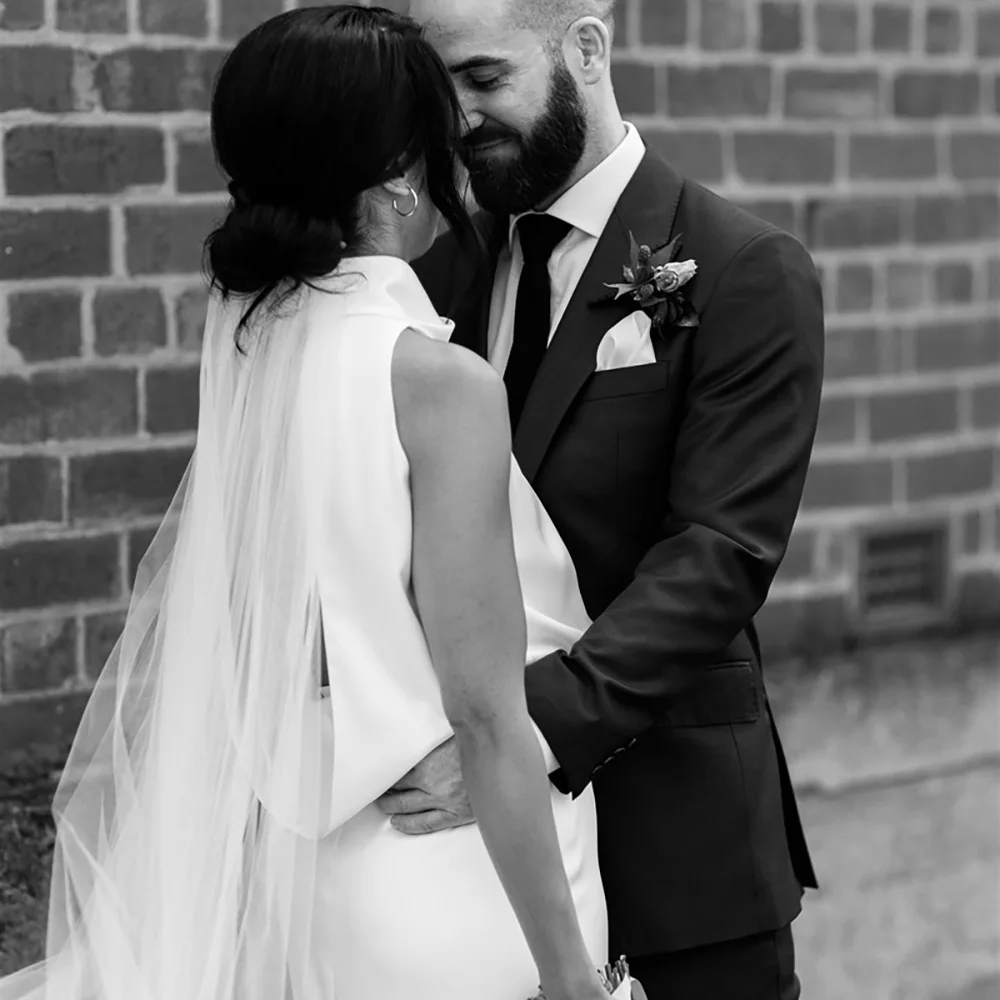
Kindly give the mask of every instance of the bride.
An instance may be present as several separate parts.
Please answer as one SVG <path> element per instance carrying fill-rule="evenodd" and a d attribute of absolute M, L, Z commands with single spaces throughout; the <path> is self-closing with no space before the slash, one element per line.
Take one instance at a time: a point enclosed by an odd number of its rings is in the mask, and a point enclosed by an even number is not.
<path fill-rule="evenodd" d="M 212 109 L 215 150 L 234 200 L 206 250 L 214 290 L 205 333 L 197 448 L 178 495 L 141 569 L 125 630 L 91 698 L 54 805 L 58 827 L 46 961 L 0 982 L 1 1000 L 526 1000 L 541 984 L 548 1000 L 597 1000 L 608 995 L 596 969 L 606 961 L 606 916 L 599 872 L 592 791 L 573 801 L 549 786 L 523 694 L 523 664 L 574 642 L 588 625 L 568 552 L 512 459 L 503 384 L 485 362 L 448 342 L 453 326 L 437 315 L 407 262 L 427 251 L 443 217 L 476 253 L 476 235 L 457 188 L 453 163 L 461 129 L 448 74 L 411 21 L 380 9 L 329 7 L 290 12 L 261 26 L 236 47 L 220 75 Z M 373 803 L 402 775 L 454 733 L 478 824 L 422 839 L 397 833 Z"/>

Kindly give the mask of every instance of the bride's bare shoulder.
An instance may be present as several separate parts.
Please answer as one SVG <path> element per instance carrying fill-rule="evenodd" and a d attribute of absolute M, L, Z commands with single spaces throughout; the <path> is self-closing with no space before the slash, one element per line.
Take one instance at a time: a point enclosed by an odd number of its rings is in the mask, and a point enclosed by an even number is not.
<path fill-rule="evenodd" d="M 399 338 L 393 355 L 392 380 L 397 422 L 404 449 L 420 451 L 429 446 L 437 450 L 444 444 L 457 448 L 471 447 L 488 448 L 494 439 L 509 449 L 509 431 L 506 394 L 502 379 L 486 361 L 467 349 L 450 343 L 437 341 L 409 328 Z"/>

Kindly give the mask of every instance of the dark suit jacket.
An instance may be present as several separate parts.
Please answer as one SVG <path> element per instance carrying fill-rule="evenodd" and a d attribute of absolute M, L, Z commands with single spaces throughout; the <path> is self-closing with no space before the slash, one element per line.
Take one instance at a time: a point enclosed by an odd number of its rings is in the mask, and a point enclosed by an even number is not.
<path fill-rule="evenodd" d="M 816 883 L 765 690 L 753 624 L 786 549 L 801 496 L 817 423 L 824 349 L 823 307 L 816 272 L 808 253 L 792 238 L 682 177 L 648 153 L 617 206 L 541 365 L 515 437 L 514 454 L 558 528 L 574 560 L 593 626 L 574 648 L 529 666 L 526 677 L 530 709 L 562 766 L 553 782 L 576 796 L 592 781 L 598 801 L 601 863 L 610 913 L 612 954 L 652 955 L 784 927 L 799 913 L 802 888 Z M 604 333 L 637 306 L 628 298 L 609 305 L 604 283 L 618 281 L 628 258 L 630 229 L 640 243 L 655 246 L 682 232 L 685 258 L 695 258 L 700 270 L 688 289 L 701 326 L 667 329 L 656 364 L 594 373 L 596 352 Z M 484 354 L 495 257 L 479 272 L 447 235 L 416 266 L 438 310 L 456 321 L 455 341 Z"/>

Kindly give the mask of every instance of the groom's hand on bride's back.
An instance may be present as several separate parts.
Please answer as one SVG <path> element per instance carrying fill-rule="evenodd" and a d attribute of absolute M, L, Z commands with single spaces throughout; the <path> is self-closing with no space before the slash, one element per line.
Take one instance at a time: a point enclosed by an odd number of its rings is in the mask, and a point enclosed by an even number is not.
<path fill-rule="evenodd" d="M 471 805 L 465 790 L 456 741 L 451 739 L 433 751 L 409 772 L 391 789 L 376 801 L 383 813 L 389 816 L 393 827 L 404 834 L 419 835 L 443 831 L 475 822 Z"/>

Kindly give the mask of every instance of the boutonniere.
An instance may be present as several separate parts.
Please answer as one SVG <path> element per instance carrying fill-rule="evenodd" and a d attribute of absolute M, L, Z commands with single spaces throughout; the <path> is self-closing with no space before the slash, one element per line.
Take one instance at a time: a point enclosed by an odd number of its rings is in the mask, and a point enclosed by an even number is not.
<path fill-rule="evenodd" d="M 698 266 L 693 259 L 681 260 L 682 244 L 680 235 L 655 249 L 639 244 L 630 230 L 630 261 L 623 269 L 624 283 L 605 283 L 607 287 L 616 290 L 613 302 L 628 294 L 651 317 L 653 330 L 660 330 L 668 326 L 695 327 L 699 326 L 699 318 L 686 296 L 684 288 L 697 272 Z"/>

